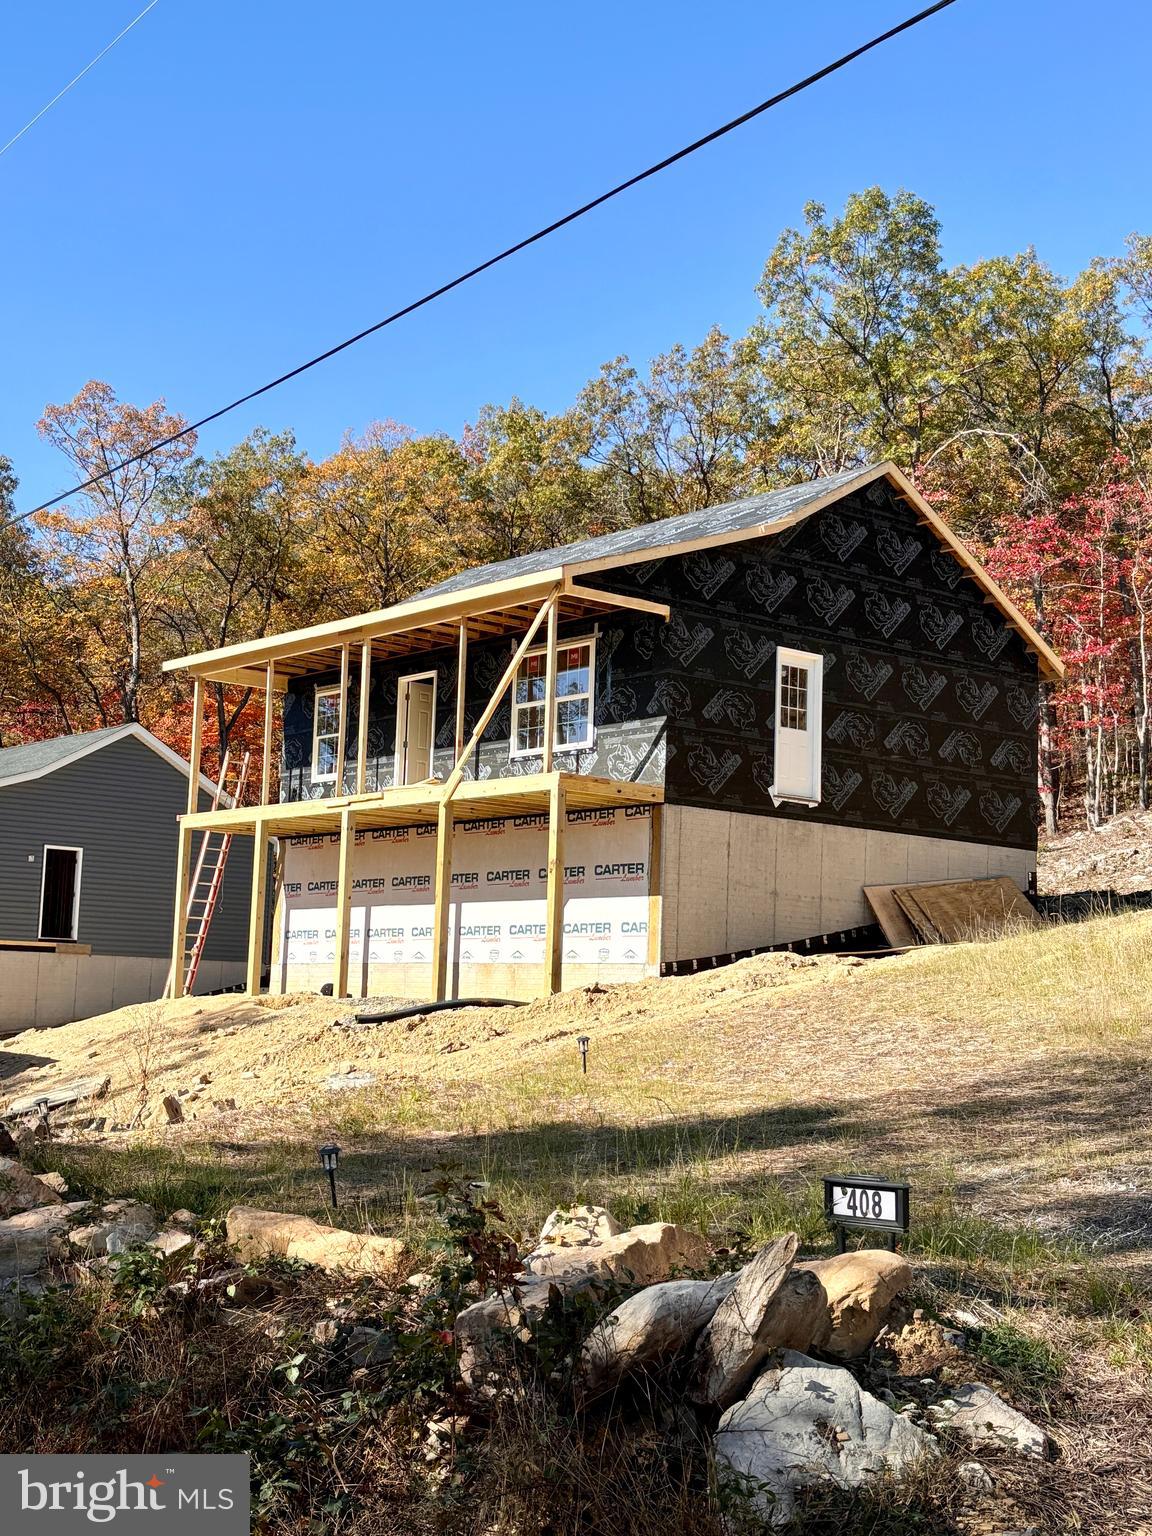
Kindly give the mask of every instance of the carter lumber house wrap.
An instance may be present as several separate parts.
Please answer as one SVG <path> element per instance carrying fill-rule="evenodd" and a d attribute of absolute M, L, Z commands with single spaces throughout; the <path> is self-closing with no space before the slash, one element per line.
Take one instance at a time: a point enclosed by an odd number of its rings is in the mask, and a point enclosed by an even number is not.
<path fill-rule="evenodd" d="M 275 900 L 270 973 L 273 990 L 332 984 L 336 995 L 533 995 L 599 979 L 614 980 L 869 924 L 863 887 L 1006 874 L 1023 887 L 1034 867 L 1037 682 L 1061 675 L 1061 661 L 894 465 L 886 463 L 463 573 L 391 608 L 168 662 L 194 675 L 197 767 L 206 681 L 264 691 L 264 752 L 248 803 L 181 817 L 173 951 L 184 954 L 191 839 L 208 826 L 255 839 L 247 983 L 261 984 L 265 905 Z M 280 842 L 279 886 L 268 890 L 266 848 Z"/>

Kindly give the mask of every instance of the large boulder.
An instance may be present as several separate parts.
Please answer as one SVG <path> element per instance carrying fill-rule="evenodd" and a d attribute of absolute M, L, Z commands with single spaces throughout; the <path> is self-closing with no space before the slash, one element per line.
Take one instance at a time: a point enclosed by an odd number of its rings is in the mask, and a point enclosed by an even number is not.
<path fill-rule="evenodd" d="M 4 1218 L 26 1211 L 62 1203 L 61 1195 L 39 1177 L 29 1172 L 14 1158 L 0 1156 L 0 1218 Z"/>
<path fill-rule="evenodd" d="M 936 1440 L 864 1390 L 844 1367 L 819 1363 L 799 1353 L 785 1350 L 757 1379 L 748 1395 L 722 1414 L 715 1436 L 714 1446 L 719 1482 L 742 1488 L 767 1525 L 785 1525 L 791 1517 L 799 1491 L 825 1482 L 850 1491 L 881 1475 L 899 1477 L 911 1471 L 923 1458 L 937 1454 Z"/>
<path fill-rule="evenodd" d="M 627 1299 L 597 1324 L 585 1341 L 581 1352 L 581 1377 L 584 1396 L 591 1398 L 613 1390 L 629 1372 L 672 1358 L 690 1345 L 736 1286 L 739 1276 L 734 1273 L 712 1280 L 674 1280 L 653 1284 Z"/>
<path fill-rule="evenodd" d="M 1049 1438 L 1041 1429 L 984 1385 L 973 1383 L 958 1388 L 951 1397 L 929 1408 L 928 1413 L 934 1427 L 948 1430 L 975 1447 L 1005 1449 L 1027 1457 L 1042 1459 L 1049 1449 Z"/>
<path fill-rule="evenodd" d="M 0 1222 L 0 1280 L 15 1280 L 34 1275 L 48 1263 L 49 1259 L 66 1257 L 68 1232 L 72 1222 L 84 1216 L 91 1208 L 87 1201 L 48 1205 L 16 1214 Z"/>
<path fill-rule="evenodd" d="M 826 1297 L 814 1275 L 791 1267 L 799 1241 L 795 1234 L 788 1234 L 763 1247 L 738 1276 L 734 1286 L 698 1338 L 689 1372 L 688 1397 L 694 1402 L 726 1407 L 741 1398 L 767 1356 L 776 1348 L 808 1349 L 814 1334 L 822 1330 L 827 1316 Z"/>
<path fill-rule="evenodd" d="M 234 1205 L 226 1214 L 225 1221 L 229 1243 L 244 1261 L 254 1262 L 266 1257 L 282 1257 L 312 1264 L 327 1270 L 372 1275 L 385 1275 L 394 1272 L 405 1252 L 404 1243 L 398 1239 L 351 1232 L 322 1225 L 305 1216 Z"/>
<path fill-rule="evenodd" d="M 690 1270 L 702 1266 L 708 1258 L 708 1247 L 703 1237 L 670 1223 L 652 1223 L 633 1227 L 591 1243 L 574 1246 L 545 1242 L 523 1261 L 525 1273 L 533 1277 L 552 1279 L 563 1286 L 582 1277 L 597 1276 L 643 1285 L 670 1279 L 677 1270 Z"/>
<path fill-rule="evenodd" d="M 823 1260 L 808 1261 L 795 1267 L 816 1276 L 827 1298 L 827 1326 L 811 1337 L 811 1346 L 837 1359 L 855 1358 L 866 1351 L 888 1319 L 895 1301 L 912 1284 L 912 1270 L 902 1256 L 883 1250 L 860 1249 Z"/>

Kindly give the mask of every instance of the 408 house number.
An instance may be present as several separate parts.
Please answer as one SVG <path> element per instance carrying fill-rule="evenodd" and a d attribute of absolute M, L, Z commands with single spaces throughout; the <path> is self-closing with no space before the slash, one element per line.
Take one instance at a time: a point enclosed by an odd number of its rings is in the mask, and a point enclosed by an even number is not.
<path fill-rule="evenodd" d="M 897 1235 L 907 1232 L 909 1225 L 909 1187 L 907 1183 L 864 1176 L 839 1176 L 824 1177 L 824 1206 L 826 1218 L 836 1233 L 838 1251 L 843 1251 L 845 1231 L 849 1229 L 872 1229 L 887 1233 L 890 1247 L 894 1249 Z"/>

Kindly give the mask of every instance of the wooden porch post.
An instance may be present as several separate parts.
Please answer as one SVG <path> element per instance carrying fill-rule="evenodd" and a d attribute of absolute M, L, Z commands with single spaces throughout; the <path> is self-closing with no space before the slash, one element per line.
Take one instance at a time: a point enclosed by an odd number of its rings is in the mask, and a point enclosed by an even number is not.
<path fill-rule="evenodd" d="M 263 736 L 263 755 L 260 805 L 270 804 L 271 774 L 273 751 L 273 736 L 275 693 L 275 664 L 270 661 L 266 667 L 266 691 Z"/>
<path fill-rule="evenodd" d="M 347 742 L 347 728 L 350 658 L 350 646 L 346 643 L 341 646 L 341 657 L 337 757 L 337 773 L 333 794 L 338 797 L 345 793 L 344 786 L 345 758 Z"/>
<path fill-rule="evenodd" d="M 189 876 L 191 859 L 192 829 L 178 822 L 178 839 L 176 873 L 175 904 L 172 945 L 172 962 L 165 991 L 167 997 L 176 998 L 182 996 L 185 972 L 185 950 L 187 934 L 187 916 L 189 889 Z"/>
<path fill-rule="evenodd" d="M 370 640 L 362 645 L 361 655 L 357 749 L 355 791 L 358 796 L 366 792 L 366 767 L 370 693 L 371 685 L 371 669 L 372 649 Z"/>
<path fill-rule="evenodd" d="M 662 874 L 663 852 L 663 819 L 664 805 L 654 802 L 651 806 L 651 819 L 648 885 L 649 890 L 648 903 L 647 960 L 648 967 L 658 970 L 661 959 L 662 937 Z"/>
<path fill-rule="evenodd" d="M 443 1001 L 447 999 L 449 971 L 449 923 L 451 908 L 451 890 L 452 846 L 454 827 L 450 797 L 444 797 L 438 809 L 434 893 L 432 1001 Z"/>
<path fill-rule="evenodd" d="M 355 840 L 354 821 L 351 809 L 344 806 L 340 814 L 337 893 L 335 970 L 333 984 L 333 996 L 339 999 L 348 995 L 348 985 L 352 891 L 352 875 L 351 866 Z"/>
<path fill-rule="evenodd" d="M 454 761 L 459 759 L 463 751 L 465 742 L 464 732 L 465 724 L 465 697 L 467 666 L 468 634 L 466 621 L 461 621 L 458 630 L 457 685 L 455 732 Z"/>
<path fill-rule="evenodd" d="M 198 675 L 194 677 L 192 729 L 190 749 L 190 765 L 187 808 L 188 815 L 195 814 L 198 808 L 199 784 L 201 767 L 203 729 L 204 689 L 202 678 Z"/>
<path fill-rule="evenodd" d="M 246 985 L 245 990 L 252 995 L 259 995 L 263 963 L 263 946 L 267 890 L 268 844 L 266 817 L 258 816 L 255 823 L 253 837 L 251 890 Z"/>
<path fill-rule="evenodd" d="M 559 600 L 558 595 L 551 600 L 548 611 L 547 628 L 546 676 L 545 680 L 546 692 L 544 730 L 543 773 L 551 773 L 553 765 L 553 748 L 556 726 L 556 656 L 558 640 L 558 620 Z"/>
<path fill-rule="evenodd" d="M 566 793 L 562 776 L 556 773 L 550 790 L 549 809 L 545 945 L 545 993 L 555 993 L 561 990 L 563 950 L 564 838 L 566 815 Z"/>

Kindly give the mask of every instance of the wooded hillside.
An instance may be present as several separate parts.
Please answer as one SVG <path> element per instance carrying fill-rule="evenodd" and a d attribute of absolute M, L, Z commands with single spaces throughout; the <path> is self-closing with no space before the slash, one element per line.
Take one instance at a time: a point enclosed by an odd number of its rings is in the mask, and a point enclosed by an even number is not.
<path fill-rule="evenodd" d="M 948 268 L 933 208 L 915 195 L 870 189 L 852 197 L 838 216 L 809 204 L 802 229 L 784 230 L 768 258 L 757 289 L 763 312 L 744 337 L 714 330 L 693 345 L 676 344 L 642 371 L 623 356 L 606 363 L 567 410 L 551 415 L 519 400 L 483 407 L 459 436 L 421 436 L 385 420 L 317 464 L 299 450 L 291 432 L 256 431 L 227 452 L 205 460 L 189 437 L 110 477 L 65 508 L 0 532 L 0 737 L 4 744 L 137 719 L 184 751 L 188 700 L 158 669 L 162 658 L 391 603 L 457 570 L 889 457 L 905 468 L 1070 664 L 1064 684 L 1043 691 L 1040 793 L 1050 827 L 1059 807 L 1094 824 L 1120 807 L 1149 804 L 1149 620 L 1152 607 L 1152 354 L 1152 236 L 1137 236 L 1069 281 L 1032 250 Z M 142 408 L 119 401 L 111 385 L 93 380 L 69 403 L 47 405 L 39 429 L 86 479 L 183 425 L 162 400 Z M 250 729 L 245 698 L 233 691 L 214 700 L 221 741 Z M 0 514 L 12 512 L 17 473 L 0 457 Z"/>

